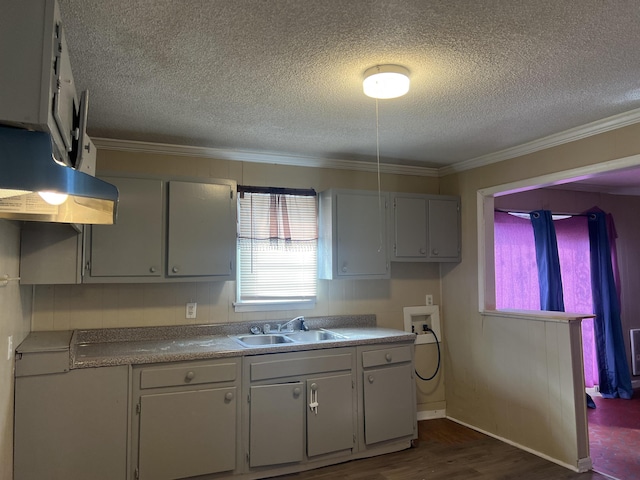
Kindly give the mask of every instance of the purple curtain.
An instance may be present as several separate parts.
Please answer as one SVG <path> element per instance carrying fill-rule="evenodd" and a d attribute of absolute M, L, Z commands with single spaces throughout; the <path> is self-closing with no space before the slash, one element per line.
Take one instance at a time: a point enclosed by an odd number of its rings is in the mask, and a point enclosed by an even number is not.
<path fill-rule="evenodd" d="M 611 258 L 611 250 L 607 228 L 606 216 L 602 211 L 588 213 L 588 222 L 591 253 L 591 280 L 595 317 L 594 326 L 599 369 L 600 387 L 600 392 L 604 398 L 621 398 L 630 399 L 633 394 L 629 369 L 627 361 L 621 322 L 619 297 L 614 278 L 614 273 Z"/>
<path fill-rule="evenodd" d="M 565 311 L 574 312 L 593 312 L 590 271 L 590 251 L 587 218 L 583 216 L 574 216 L 570 218 L 554 221 L 555 226 L 560 264 L 562 274 Z M 582 334 L 585 386 L 592 387 L 599 384 L 598 373 L 598 368 L 594 335 L 593 318 L 582 320 Z"/>
<path fill-rule="evenodd" d="M 551 212 L 547 210 L 539 210 L 530 213 L 531 222 L 533 226 L 535 242 L 536 259 L 540 289 L 540 310 L 549 311 L 564 311 L 564 303 L 562 287 L 562 280 L 556 235 Z"/>
<path fill-rule="evenodd" d="M 494 239 L 496 302 L 496 308 L 505 309 L 539 310 L 539 290 L 536 261 L 534 236 L 531 221 L 527 218 L 519 218 L 504 212 L 495 212 L 494 223 Z"/>

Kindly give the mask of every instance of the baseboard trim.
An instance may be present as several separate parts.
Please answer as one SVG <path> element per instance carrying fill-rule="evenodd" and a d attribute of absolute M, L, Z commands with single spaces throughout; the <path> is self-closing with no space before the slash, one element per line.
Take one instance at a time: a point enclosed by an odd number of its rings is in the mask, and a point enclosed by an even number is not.
<path fill-rule="evenodd" d="M 446 418 L 459 424 L 479 432 L 530 453 L 556 464 L 576 472 L 580 472 L 581 473 L 592 469 L 592 463 L 590 457 L 579 459 L 578 458 L 577 465 L 568 464 L 541 452 L 508 439 L 484 430 L 450 416 L 447 416 Z"/>
<path fill-rule="evenodd" d="M 443 418 L 447 418 L 445 409 L 440 409 L 436 410 L 417 411 L 417 420 L 419 421 L 435 419 Z"/>

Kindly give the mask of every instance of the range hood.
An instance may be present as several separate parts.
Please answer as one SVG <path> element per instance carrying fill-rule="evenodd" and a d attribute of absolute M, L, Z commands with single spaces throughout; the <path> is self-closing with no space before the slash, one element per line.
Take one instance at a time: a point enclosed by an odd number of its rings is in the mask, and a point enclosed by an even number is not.
<path fill-rule="evenodd" d="M 114 224 L 117 212 L 118 191 L 115 186 L 73 168 L 56 160 L 50 133 L 9 127 L 0 127 L 0 218 L 19 220 L 77 224 Z M 39 192 L 51 192 L 67 195 L 56 202 L 45 201 Z"/>

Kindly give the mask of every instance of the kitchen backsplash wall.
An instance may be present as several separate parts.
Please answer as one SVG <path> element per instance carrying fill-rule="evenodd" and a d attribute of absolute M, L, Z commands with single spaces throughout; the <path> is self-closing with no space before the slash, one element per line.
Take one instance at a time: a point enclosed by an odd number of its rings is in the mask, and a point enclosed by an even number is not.
<path fill-rule="evenodd" d="M 0 461 L 0 479 L 12 479 L 13 451 L 13 422 L 14 392 L 13 388 L 14 362 L 13 354 L 7 359 L 8 344 L 8 338 L 11 337 L 13 349 L 26 337 L 29 332 L 31 313 L 32 288 L 28 286 L 20 286 L 17 281 L 11 281 L 5 286 L 0 287 Z M 15 279 L 19 274 L 20 230 L 19 223 L 0 220 L 0 276 L 7 275 Z"/>

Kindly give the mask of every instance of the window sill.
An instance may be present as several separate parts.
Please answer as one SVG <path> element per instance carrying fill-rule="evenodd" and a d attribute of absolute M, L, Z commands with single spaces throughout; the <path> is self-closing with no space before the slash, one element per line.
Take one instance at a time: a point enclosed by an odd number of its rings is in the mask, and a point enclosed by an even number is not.
<path fill-rule="evenodd" d="M 546 311 L 514 310 L 504 309 L 502 310 L 486 310 L 480 313 L 484 316 L 501 317 L 528 320 L 562 323 L 581 321 L 582 319 L 595 317 L 595 314 L 587 314 L 566 312 Z"/>
<path fill-rule="evenodd" d="M 288 301 L 254 302 L 236 302 L 233 304 L 235 312 L 251 312 L 272 311 L 295 310 L 306 310 L 315 308 L 316 300 L 312 299 L 313 300 Z"/>

